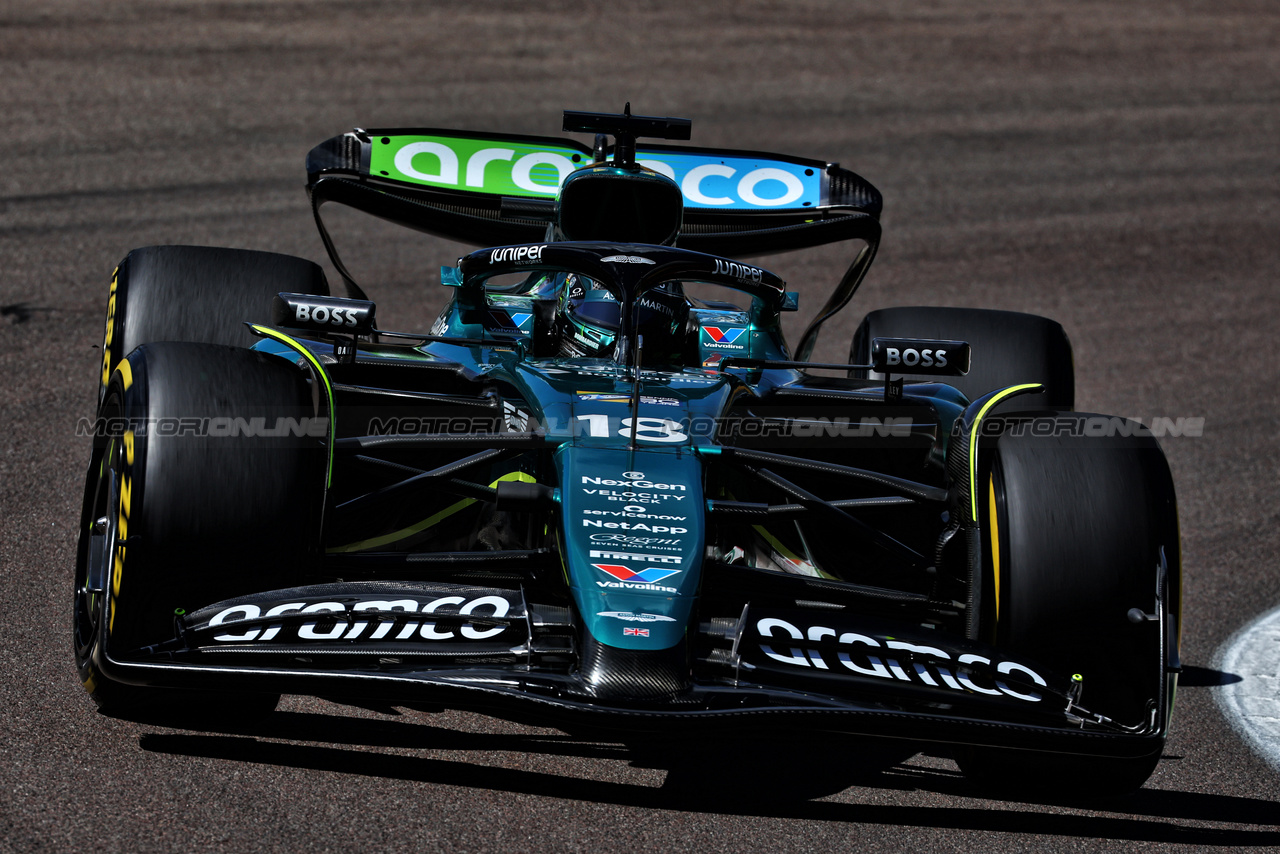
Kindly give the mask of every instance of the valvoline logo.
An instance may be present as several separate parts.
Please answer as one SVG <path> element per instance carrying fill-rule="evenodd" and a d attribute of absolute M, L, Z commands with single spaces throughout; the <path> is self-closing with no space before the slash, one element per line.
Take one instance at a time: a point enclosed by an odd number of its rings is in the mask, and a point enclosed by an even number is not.
<path fill-rule="evenodd" d="M 628 582 L 655 583 L 681 572 L 681 570 L 669 569 L 657 567 L 649 567 L 641 571 L 636 572 L 623 565 L 603 564 L 591 564 L 597 569 L 621 581 Z"/>
<path fill-rule="evenodd" d="M 737 350 L 745 349 L 745 341 L 740 342 L 747 330 L 744 328 L 707 326 L 703 326 L 702 330 L 705 336 L 704 343 L 717 347 Z"/>
<path fill-rule="evenodd" d="M 531 322 L 533 318 L 533 313 L 518 313 L 505 309 L 503 310 L 494 310 L 491 315 L 501 326 L 509 328 L 514 327 L 522 332 L 529 332 L 532 326 Z"/>

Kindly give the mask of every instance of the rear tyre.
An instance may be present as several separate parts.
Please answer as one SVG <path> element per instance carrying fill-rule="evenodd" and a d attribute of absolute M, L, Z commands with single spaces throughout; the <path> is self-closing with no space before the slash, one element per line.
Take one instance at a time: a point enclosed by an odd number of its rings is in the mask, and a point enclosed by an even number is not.
<path fill-rule="evenodd" d="M 154 715 L 169 707 L 179 716 L 207 718 L 210 713 L 271 711 L 279 696 L 210 697 L 202 692 L 162 690 L 111 680 L 102 670 L 107 647 L 113 660 L 127 660 L 142 648 L 175 638 L 175 616 L 233 596 L 291 586 L 317 552 L 325 473 L 324 422 L 315 422 L 311 394 L 302 373 L 283 359 L 249 350 L 208 344 L 156 343 L 135 349 L 111 378 L 101 412 L 104 435 L 97 439 L 86 485 L 77 558 L 73 629 L 76 663 L 82 683 L 105 712 L 124 716 Z"/>
<path fill-rule="evenodd" d="M 1180 559 L 1175 496 L 1168 465 L 1155 439 L 1136 423 L 1106 416 L 1057 414 L 1026 419 L 997 440 L 990 462 L 985 494 L 981 496 L 987 570 L 983 623 L 989 637 L 999 648 L 1042 664 L 1064 676 L 1082 675 L 1081 707 L 1133 728 L 1157 722 L 1154 716 L 1171 707 L 1161 695 L 1161 665 L 1176 659 Z M 1004 750 L 961 749 L 956 757 L 967 776 L 988 787 L 1076 796 L 1111 796 L 1138 789 L 1157 766 L 1163 739 L 1147 755 L 1124 759 Z M 1165 601 L 1166 627 L 1140 616 L 1157 614 L 1159 596 Z"/>
<path fill-rule="evenodd" d="M 871 312 L 864 318 L 851 341 L 850 364 L 870 364 L 871 342 L 876 337 L 919 338 L 967 341 L 972 347 L 972 367 L 966 376 L 942 378 L 973 401 L 991 391 L 1022 383 L 1039 382 L 1046 386 L 1046 392 L 1017 397 L 1017 408 L 1042 408 L 1069 410 L 1074 408 L 1074 372 L 1071 345 L 1061 325 L 1044 317 L 1016 312 L 979 309 L 934 307 L 895 307 Z M 938 377 L 905 374 L 908 380 L 934 380 Z M 879 373 L 866 372 L 867 379 L 883 379 Z"/>
<path fill-rule="evenodd" d="M 330 292 L 322 269 L 311 261 L 281 254 L 241 249 L 188 246 L 151 246 L 132 250 L 116 269 L 109 294 L 100 378 L 100 402 L 118 362 L 140 344 L 162 341 L 179 341 L 249 347 L 256 340 L 243 321 L 269 321 L 272 298 L 280 292 L 326 295 Z"/>

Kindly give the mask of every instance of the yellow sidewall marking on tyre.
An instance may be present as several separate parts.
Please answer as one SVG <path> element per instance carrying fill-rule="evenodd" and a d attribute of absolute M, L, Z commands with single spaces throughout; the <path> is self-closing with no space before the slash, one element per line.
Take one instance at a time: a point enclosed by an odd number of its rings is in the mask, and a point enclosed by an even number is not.
<path fill-rule="evenodd" d="M 982 407 L 974 421 L 969 427 L 970 502 L 971 506 L 972 520 L 976 523 L 978 519 L 978 503 L 976 499 L 977 487 L 977 446 L 980 424 L 988 412 L 996 405 L 1005 399 L 1022 391 L 1036 388 L 1043 389 L 1043 385 L 1038 383 L 1028 383 L 1007 388 L 995 395 Z"/>
<path fill-rule="evenodd" d="M 118 266 L 112 275 L 107 309 L 106 328 L 105 327 L 101 379 L 101 383 L 104 388 L 109 381 L 111 366 L 111 353 L 114 335 L 114 323 L 116 307 L 118 280 Z"/>
<path fill-rule="evenodd" d="M 131 366 L 127 359 L 121 361 L 117 367 L 117 372 L 119 372 L 122 378 L 123 389 L 127 390 L 131 387 L 133 380 Z"/>
<path fill-rule="evenodd" d="M 128 534 L 128 522 L 131 514 L 132 468 L 135 457 L 135 433 L 130 429 L 123 435 L 123 445 L 125 461 L 124 469 L 120 476 L 118 515 L 115 543 L 115 552 L 112 558 L 111 593 L 108 599 L 108 632 L 113 631 L 117 601 L 120 591 L 124 564 L 126 559 L 126 548 L 125 544 Z"/>
<path fill-rule="evenodd" d="M 315 374 L 322 382 L 325 388 L 328 407 L 329 426 L 328 459 L 326 481 L 326 489 L 331 486 L 334 452 L 336 437 L 336 415 L 332 385 L 322 364 L 306 347 L 296 340 L 273 329 L 253 323 L 251 329 L 261 335 L 272 338 L 285 344 L 303 356 L 313 368 Z"/>
<path fill-rule="evenodd" d="M 995 615 L 998 622 L 1000 610 L 1000 555 L 996 497 L 994 487 L 994 476 L 989 477 L 989 508 L 991 549 L 993 568 L 995 607 Z"/>

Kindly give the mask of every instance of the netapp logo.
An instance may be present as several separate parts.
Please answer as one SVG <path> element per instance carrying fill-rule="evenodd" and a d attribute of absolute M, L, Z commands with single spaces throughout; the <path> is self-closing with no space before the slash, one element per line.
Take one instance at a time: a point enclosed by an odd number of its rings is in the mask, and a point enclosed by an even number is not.
<path fill-rule="evenodd" d="M 689 533 L 687 528 L 676 526 L 650 525 L 642 523 L 612 522 L 584 519 L 582 521 L 583 527 L 590 527 L 631 531 L 643 531 L 649 533 L 667 533 L 678 534 Z M 685 517 L 648 516 L 641 514 L 623 514 L 638 518 L 677 519 L 682 519 Z M 608 511 L 585 511 L 599 513 Z"/>

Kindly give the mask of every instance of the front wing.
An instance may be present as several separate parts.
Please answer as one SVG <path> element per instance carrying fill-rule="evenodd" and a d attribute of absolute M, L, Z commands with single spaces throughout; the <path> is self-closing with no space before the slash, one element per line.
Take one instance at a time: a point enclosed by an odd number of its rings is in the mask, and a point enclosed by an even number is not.
<path fill-rule="evenodd" d="M 236 691 L 280 692 L 476 710 L 509 719 L 565 728 L 586 727 L 624 730 L 630 733 L 770 728 L 820 730 L 847 734 L 1124 757 L 1146 756 L 1161 749 L 1167 719 L 1168 675 L 1164 672 L 1147 721 L 1117 722 L 1085 710 L 1078 684 L 1026 660 L 1015 660 L 992 647 L 889 622 L 824 609 L 749 603 L 737 617 L 701 617 L 689 630 L 688 683 L 677 688 L 646 686 L 642 661 L 634 671 L 609 674 L 636 686 L 629 697 L 597 690 L 581 664 L 580 633 L 569 606 L 530 602 L 522 586 L 493 587 L 437 582 L 345 582 L 271 591 L 221 602 L 175 617 L 175 638 L 137 650 L 118 650 L 108 641 L 99 646 L 97 665 L 107 678 L 131 684 Z M 628 629 L 645 633 L 644 615 L 627 615 Z M 610 666 L 625 672 L 625 657 Z"/>

